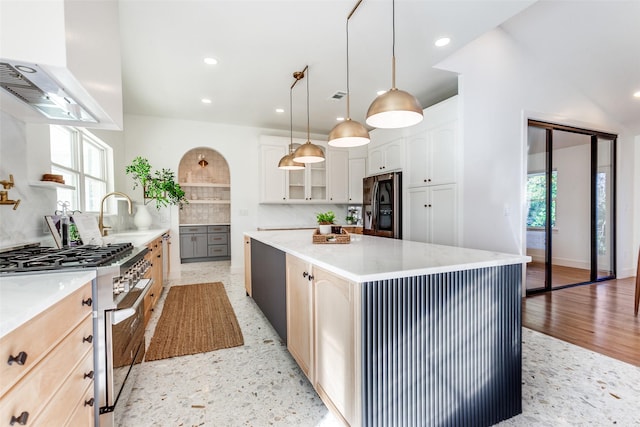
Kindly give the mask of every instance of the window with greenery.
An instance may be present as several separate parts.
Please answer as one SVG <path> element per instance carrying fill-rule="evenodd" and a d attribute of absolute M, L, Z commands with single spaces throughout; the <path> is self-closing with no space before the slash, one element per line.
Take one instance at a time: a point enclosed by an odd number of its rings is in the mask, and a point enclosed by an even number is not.
<path fill-rule="evenodd" d="M 53 174 L 59 174 L 63 176 L 66 184 L 73 186 L 76 189 L 58 188 L 57 193 L 58 201 L 66 201 L 70 203 L 70 209 L 85 212 L 98 212 L 100 208 L 100 201 L 111 186 L 109 180 L 110 172 L 113 168 L 113 158 L 111 148 L 94 136 L 85 131 L 75 128 L 60 126 L 51 126 L 51 169 Z"/>
<path fill-rule="evenodd" d="M 547 196 L 546 175 L 543 171 L 539 173 L 529 173 L 527 179 L 527 198 L 528 204 L 527 227 L 534 228 L 544 228 L 546 224 L 546 208 Z M 557 185 L 557 171 L 552 171 L 551 194 L 551 227 L 555 227 L 556 223 L 556 207 Z"/>

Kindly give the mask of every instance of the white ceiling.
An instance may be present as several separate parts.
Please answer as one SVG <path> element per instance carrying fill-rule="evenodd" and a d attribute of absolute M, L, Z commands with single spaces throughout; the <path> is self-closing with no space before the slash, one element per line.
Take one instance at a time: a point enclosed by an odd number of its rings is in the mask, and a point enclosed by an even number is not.
<path fill-rule="evenodd" d="M 357 0 L 288 0 L 284 1 L 210 0 L 119 0 L 125 113 L 157 116 L 289 130 L 289 89 L 293 81 L 292 73 L 309 65 L 309 74 L 293 90 L 293 126 L 296 131 L 306 131 L 306 83 L 309 82 L 310 126 L 312 133 L 327 133 L 336 123 L 336 117 L 346 115 L 346 102 L 328 99 L 337 91 L 346 91 L 346 19 Z M 426 107 L 457 93 L 457 75 L 432 67 L 467 43 L 511 18 L 504 26 L 505 30 L 535 54 L 552 62 L 592 99 L 640 132 L 640 100 L 631 98 L 632 90 L 640 90 L 640 0 L 614 6 L 612 1 L 589 2 L 586 13 L 581 2 L 543 1 L 526 10 L 533 0 L 471 1 L 444 0 L 438 1 L 396 0 L 396 35 L 397 87 L 413 93 Z M 392 18 L 391 0 L 364 0 L 349 22 L 351 117 L 363 124 L 367 108 L 377 92 L 391 87 Z M 432 43 L 441 36 L 449 36 L 453 41 L 448 47 L 438 48 Z M 219 65 L 207 66 L 202 62 L 207 55 L 216 58 Z M 207 106 L 199 100 L 206 97 L 214 101 Z M 275 108 L 283 108 L 286 113 L 276 114 Z"/>

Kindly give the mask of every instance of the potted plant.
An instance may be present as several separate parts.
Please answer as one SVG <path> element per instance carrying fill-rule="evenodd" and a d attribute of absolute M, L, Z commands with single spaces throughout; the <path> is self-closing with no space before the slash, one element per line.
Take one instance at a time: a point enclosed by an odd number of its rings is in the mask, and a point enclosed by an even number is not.
<path fill-rule="evenodd" d="M 345 217 L 346 223 L 346 224 L 350 225 L 354 223 L 355 221 L 355 220 L 354 216 L 350 215 L 349 215 Z"/>
<path fill-rule="evenodd" d="M 143 189 L 144 202 L 145 206 L 149 201 L 154 201 L 158 210 L 169 205 L 177 205 L 182 209 L 184 204 L 188 203 L 184 191 L 176 181 L 174 172 L 168 169 L 164 169 L 153 171 L 151 166 L 146 158 L 141 157 L 137 157 L 125 169 L 126 174 L 131 174 L 135 182 L 133 188 L 135 189 L 140 185 Z"/>
<path fill-rule="evenodd" d="M 317 222 L 319 226 L 319 230 L 320 234 L 331 234 L 331 226 L 335 220 L 335 215 L 333 211 L 328 211 L 324 213 L 317 213 L 316 216 Z"/>

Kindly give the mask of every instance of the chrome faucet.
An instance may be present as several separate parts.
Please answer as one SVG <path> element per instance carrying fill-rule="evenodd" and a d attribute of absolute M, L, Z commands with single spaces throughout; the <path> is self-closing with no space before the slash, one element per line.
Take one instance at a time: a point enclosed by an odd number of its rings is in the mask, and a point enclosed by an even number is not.
<path fill-rule="evenodd" d="M 127 199 L 128 205 L 128 212 L 130 216 L 133 212 L 132 207 L 132 201 L 129 196 L 121 192 L 112 192 L 105 195 L 102 199 L 100 205 L 100 210 L 98 224 L 101 236 L 107 236 L 107 229 L 112 228 L 108 226 L 104 226 L 103 222 L 104 210 L 104 202 L 109 196 L 114 195 L 121 196 Z"/>

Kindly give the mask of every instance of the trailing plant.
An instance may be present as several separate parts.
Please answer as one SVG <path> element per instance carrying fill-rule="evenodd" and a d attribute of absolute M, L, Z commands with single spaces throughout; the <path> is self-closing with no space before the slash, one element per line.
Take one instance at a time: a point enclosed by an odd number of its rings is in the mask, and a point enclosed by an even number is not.
<path fill-rule="evenodd" d="M 175 173 L 169 169 L 164 169 L 153 171 L 151 166 L 146 158 L 140 157 L 136 157 L 131 164 L 126 167 L 125 172 L 133 177 L 134 181 L 133 190 L 140 186 L 143 188 L 144 204 L 154 200 L 158 210 L 169 205 L 178 205 L 181 210 L 188 201 L 185 196 L 185 192 L 175 180 Z"/>
<path fill-rule="evenodd" d="M 324 213 L 318 213 L 317 212 L 316 217 L 318 224 L 323 225 L 333 224 L 335 220 L 335 215 L 333 211 L 328 211 Z"/>

